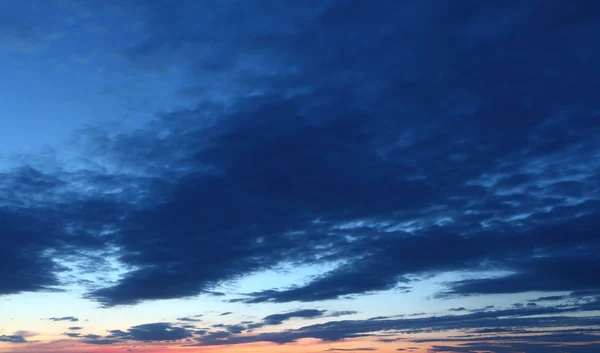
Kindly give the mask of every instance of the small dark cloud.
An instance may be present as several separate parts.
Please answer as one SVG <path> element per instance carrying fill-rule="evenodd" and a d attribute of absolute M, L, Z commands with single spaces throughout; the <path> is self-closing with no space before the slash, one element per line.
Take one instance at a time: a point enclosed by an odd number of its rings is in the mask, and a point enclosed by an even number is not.
<path fill-rule="evenodd" d="M 164 323 L 153 323 L 134 326 L 131 327 L 125 331 L 119 330 L 110 330 L 108 336 L 90 335 L 81 336 L 85 338 L 82 342 L 89 344 L 107 345 L 129 341 L 178 341 L 193 337 L 194 331 L 187 328 L 175 326 L 169 323 Z"/>
<path fill-rule="evenodd" d="M 238 334 L 242 332 L 248 328 L 249 327 L 255 327 L 251 325 L 246 326 L 242 324 L 236 325 L 214 324 L 216 325 L 212 325 L 212 328 L 215 328 L 226 329 L 224 330 L 233 334 Z"/>
<path fill-rule="evenodd" d="M 565 296 L 559 295 L 561 296 L 548 296 L 540 297 L 532 301 L 540 302 L 538 301 L 557 301 L 564 300 L 569 298 L 569 296 Z"/>
<path fill-rule="evenodd" d="M 327 312 L 324 310 L 307 309 L 303 310 L 299 310 L 286 313 L 274 314 L 267 316 L 263 318 L 263 322 L 268 325 L 278 325 L 283 323 L 283 322 L 292 318 L 315 318 L 323 316 Z"/>
<path fill-rule="evenodd" d="M 25 337 L 18 335 L 0 335 L 0 342 L 11 343 L 26 343 L 27 341 L 25 338 Z"/>
<path fill-rule="evenodd" d="M 71 316 L 67 316 L 65 317 L 54 317 L 48 318 L 48 320 L 56 322 L 62 321 L 77 322 L 79 321 L 79 319 L 75 317 Z"/>
<path fill-rule="evenodd" d="M 134 326 L 133 326 L 126 331 L 115 330 L 111 331 L 109 336 L 106 338 L 112 338 L 124 340 L 143 341 L 168 341 L 179 340 L 191 337 L 193 333 L 189 330 L 181 327 L 176 327 L 169 323 L 152 323 Z"/>
<path fill-rule="evenodd" d="M 110 339 L 89 339 L 81 341 L 84 343 L 94 345 L 109 345 L 116 344 L 121 342 L 120 340 Z"/>
<path fill-rule="evenodd" d="M 82 336 L 83 337 L 87 339 L 88 339 L 92 340 L 101 338 L 101 336 L 99 335 L 92 334 L 89 334 Z"/>
<path fill-rule="evenodd" d="M 239 334 L 246 330 L 246 327 L 243 325 L 228 325 L 225 327 L 227 331 L 233 334 Z"/>
<path fill-rule="evenodd" d="M 211 291 L 206 290 L 202 291 L 203 294 L 207 294 L 211 296 L 220 297 L 222 297 L 226 295 L 225 293 L 213 291 Z"/>
<path fill-rule="evenodd" d="M 191 317 L 181 317 L 176 319 L 179 321 L 190 322 L 200 322 L 203 320 Z"/>
<path fill-rule="evenodd" d="M 328 312 L 327 315 L 329 317 L 339 317 L 344 316 L 357 314 L 359 312 L 357 311 L 334 311 L 332 312 Z"/>
<path fill-rule="evenodd" d="M 406 315 L 409 317 L 417 316 L 421 316 L 426 315 L 426 313 L 420 312 L 418 313 L 414 313 Z"/>
<path fill-rule="evenodd" d="M 382 339 L 377 339 L 378 342 L 386 343 L 390 343 L 399 341 L 401 339 L 395 338 L 380 338 Z"/>
<path fill-rule="evenodd" d="M 367 320 L 382 320 L 389 319 L 392 317 L 386 316 L 379 316 L 375 317 L 372 317 Z"/>
<path fill-rule="evenodd" d="M 463 307 L 460 307 L 456 308 L 452 308 L 448 310 L 451 312 L 458 312 L 465 311 L 467 310 Z"/>

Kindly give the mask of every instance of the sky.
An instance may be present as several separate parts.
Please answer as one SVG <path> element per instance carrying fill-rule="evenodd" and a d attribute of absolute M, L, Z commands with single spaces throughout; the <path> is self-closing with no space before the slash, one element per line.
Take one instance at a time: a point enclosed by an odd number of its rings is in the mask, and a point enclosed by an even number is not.
<path fill-rule="evenodd" d="M 364 0 L 0 0 L 0 353 L 251 353 L 256 352 L 591 353 L 600 351 L 600 58 L 600 3 L 594 0 Z"/>

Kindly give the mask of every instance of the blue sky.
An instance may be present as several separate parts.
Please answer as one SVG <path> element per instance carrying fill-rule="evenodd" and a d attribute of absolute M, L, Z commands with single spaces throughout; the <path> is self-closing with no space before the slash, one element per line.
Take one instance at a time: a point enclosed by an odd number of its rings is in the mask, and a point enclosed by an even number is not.
<path fill-rule="evenodd" d="M 353 351 L 590 353 L 600 349 L 600 237 L 600 107 L 598 101 L 600 6 L 593 1 L 489 1 L 418 0 L 394 1 L 157 0 L 9 1 L 0 2 L 0 281 L 0 352 L 156 352 Z"/>

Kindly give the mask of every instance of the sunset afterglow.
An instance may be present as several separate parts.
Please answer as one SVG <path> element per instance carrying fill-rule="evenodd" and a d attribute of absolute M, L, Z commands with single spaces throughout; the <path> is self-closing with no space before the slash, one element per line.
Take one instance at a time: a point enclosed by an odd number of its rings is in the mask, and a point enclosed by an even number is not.
<path fill-rule="evenodd" d="M 347 353 L 600 353 L 600 1 L 587 0 L 0 0 L 0 353 Z"/>

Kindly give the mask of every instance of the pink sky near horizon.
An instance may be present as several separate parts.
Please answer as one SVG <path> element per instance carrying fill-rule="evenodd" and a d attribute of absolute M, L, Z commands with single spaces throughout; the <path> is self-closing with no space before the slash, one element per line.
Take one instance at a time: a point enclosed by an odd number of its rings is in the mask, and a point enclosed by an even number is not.
<path fill-rule="evenodd" d="M 105 345 L 107 346 L 85 344 L 74 340 L 65 339 L 56 341 L 42 342 L 33 342 L 19 345 L 11 344 L 0 345 L 0 352 L 5 353 L 52 353 L 56 352 L 67 353 L 117 353 L 128 352 L 151 353 L 263 353 L 276 352 L 305 353 L 314 353 L 327 351 L 333 349 L 339 350 L 339 352 L 359 351 L 363 348 L 376 348 L 375 352 L 384 353 L 396 352 L 398 348 L 418 347 L 420 345 L 409 342 L 383 343 L 372 340 L 360 339 L 346 340 L 338 342 L 325 342 L 314 339 L 302 339 L 295 343 L 288 343 L 283 345 L 267 342 L 245 344 L 214 346 L 204 346 L 186 347 L 179 343 L 167 343 L 161 344 L 153 343 L 133 342 L 129 345 Z M 426 353 L 429 345 L 410 350 L 411 353 Z"/>

